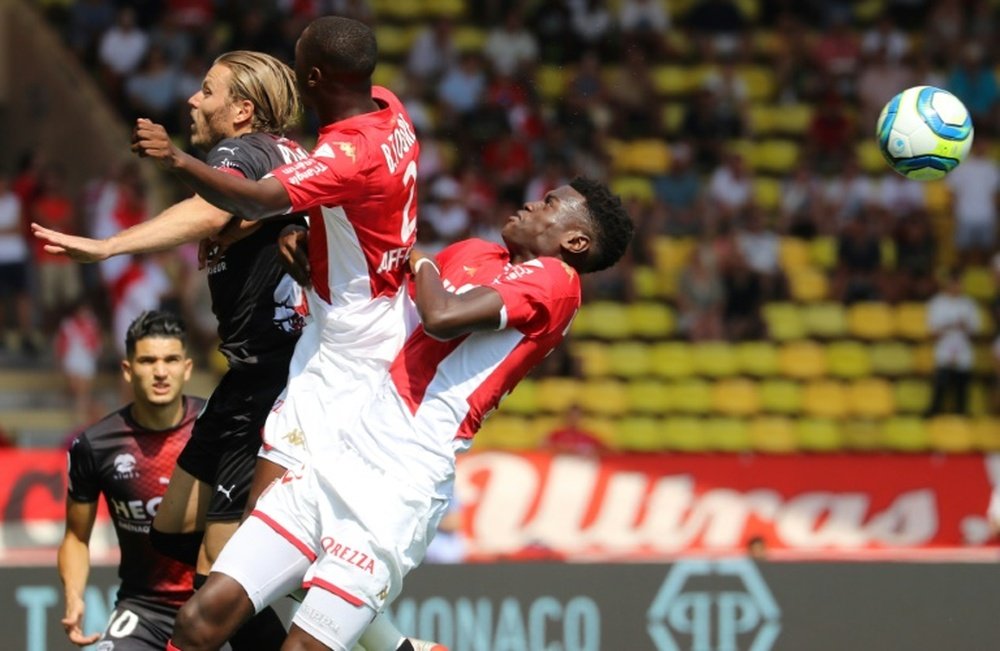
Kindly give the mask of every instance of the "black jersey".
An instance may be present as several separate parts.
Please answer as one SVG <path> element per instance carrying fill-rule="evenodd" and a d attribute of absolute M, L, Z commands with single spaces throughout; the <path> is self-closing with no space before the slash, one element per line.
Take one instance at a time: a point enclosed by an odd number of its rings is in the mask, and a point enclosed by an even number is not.
<path fill-rule="evenodd" d="M 274 363 L 287 365 L 304 321 L 301 308 L 303 304 L 301 289 L 280 267 L 277 252 L 277 237 L 282 228 L 291 223 L 306 224 L 301 214 L 268 220 L 253 234 L 233 244 L 208 270 L 213 312 L 217 318 L 222 351 L 232 367 Z M 232 172 L 253 180 L 259 180 L 272 170 L 286 163 L 306 158 L 308 153 L 293 141 L 266 133 L 251 133 L 221 141 L 207 154 L 206 163 L 221 170 Z"/>
<path fill-rule="evenodd" d="M 131 404 L 109 415 L 85 430 L 72 442 L 68 456 L 68 497 L 77 502 L 95 502 L 104 495 L 117 535 L 121 551 L 119 600 L 129 599 L 154 606 L 178 608 L 193 594 L 193 568 L 158 553 L 150 544 L 149 531 L 154 515 L 166 489 L 178 455 L 188 440 L 196 416 L 205 404 L 202 399 L 186 397 L 184 418 L 176 427 L 162 431 L 145 430 L 130 417 Z"/>

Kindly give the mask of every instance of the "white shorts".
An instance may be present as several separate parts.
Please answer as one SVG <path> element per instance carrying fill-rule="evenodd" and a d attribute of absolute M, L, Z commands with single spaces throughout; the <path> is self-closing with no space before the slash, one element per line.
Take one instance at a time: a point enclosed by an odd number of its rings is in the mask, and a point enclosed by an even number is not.
<path fill-rule="evenodd" d="M 378 612 L 399 594 L 404 576 L 422 561 L 428 544 L 448 506 L 448 499 L 422 491 L 373 465 L 342 442 L 314 457 L 311 463 L 289 471 L 267 489 L 258 502 L 254 514 L 306 555 L 313 555 L 313 561 L 304 578 L 303 587 L 325 590 L 356 606 L 365 605 Z M 252 543 L 247 550 L 247 563 L 259 563 L 266 557 Z"/>

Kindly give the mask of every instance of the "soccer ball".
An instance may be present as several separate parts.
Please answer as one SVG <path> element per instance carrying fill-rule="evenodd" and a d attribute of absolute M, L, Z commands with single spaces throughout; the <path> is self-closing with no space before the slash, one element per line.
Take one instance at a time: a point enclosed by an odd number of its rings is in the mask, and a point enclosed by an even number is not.
<path fill-rule="evenodd" d="M 877 122 L 876 133 L 880 151 L 891 167 L 905 177 L 921 181 L 939 179 L 957 167 L 969 152 L 973 138 L 973 127 L 969 112 L 959 99 L 947 91 L 931 86 L 916 86 L 903 91 L 890 100 L 883 109 Z"/>

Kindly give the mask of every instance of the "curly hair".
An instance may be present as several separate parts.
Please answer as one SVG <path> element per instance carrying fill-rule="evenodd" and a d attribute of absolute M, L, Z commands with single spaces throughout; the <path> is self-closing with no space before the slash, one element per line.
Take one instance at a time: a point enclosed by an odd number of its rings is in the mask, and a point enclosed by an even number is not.
<path fill-rule="evenodd" d="M 295 62 L 297 71 L 300 64 L 318 67 L 340 83 L 359 87 L 370 86 L 378 55 L 376 38 L 371 28 L 362 22 L 341 16 L 323 16 L 312 21 L 303 32 L 300 45 L 304 60 Z"/>
<path fill-rule="evenodd" d="M 132 357 L 135 352 L 137 341 L 151 337 L 174 339 L 180 340 L 185 349 L 187 339 L 186 326 L 182 319 L 170 312 L 157 310 L 149 310 L 142 313 L 131 323 L 127 331 L 125 344 L 127 356 Z"/>
<path fill-rule="evenodd" d="M 594 245 L 579 270 L 584 273 L 596 272 L 611 266 L 620 260 L 634 235 L 634 223 L 622 204 L 620 197 L 611 193 L 607 186 L 602 183 L 578 176 L 569 185 L 585 198 L 590 221 L 594 230 Z"/>

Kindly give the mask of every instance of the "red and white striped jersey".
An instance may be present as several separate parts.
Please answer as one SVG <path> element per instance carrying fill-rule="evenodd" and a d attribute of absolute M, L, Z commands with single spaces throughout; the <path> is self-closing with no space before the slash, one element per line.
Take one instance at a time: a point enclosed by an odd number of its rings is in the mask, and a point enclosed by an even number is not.
<path fill-rule="evenodd" d="M 437 258 L 445 288 L 459 294 L 479 286 L 487 286 L 498 292 L 503 300 L 500 327 L 495 331 L 479 331 L 446 341 L 440 341 L 430 336 L 420 327 L 411 335 L 390 368 L 391 383 L 399 400 L 409 414 L 417 434 L 470 440 L 480 427 L 483 420 L 528 372 L 548 355 L 563 339 L 581 302 L 580 278 L 573 268 L 556 258 L 542 257 L 519 264 L 511 264 L 508 250 L 501 246 L 481 240 L 465 240 L 445 248 Z"/>
<path fill-rule="evenodd" d="M 384 87 L 373 87 L 372 96 L 382 109 L 335 122 L 320 129 L 318 144 L 307 159 L 279 167 L 273 173 L 289 194 L 292 211 L 308 210 L 310 223 L 309 252 L 313 289 L 310 296 L 310 312 L 324 323 L 324 330 L 334 341 L 363 334 L 364 341 L 353 341 L 363 347 L 378 346 L 378 340 L 389 338 L 396 328 L 383 317 L 400 303 L 395 299 L 405 279 L 408 253 L 414 242 L 416 225 L 418 143 L 408 114 L 396 96 Z"/>

